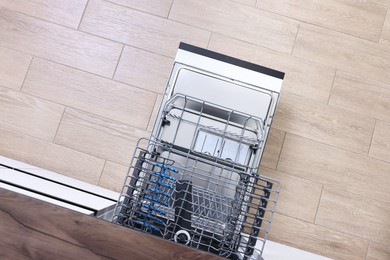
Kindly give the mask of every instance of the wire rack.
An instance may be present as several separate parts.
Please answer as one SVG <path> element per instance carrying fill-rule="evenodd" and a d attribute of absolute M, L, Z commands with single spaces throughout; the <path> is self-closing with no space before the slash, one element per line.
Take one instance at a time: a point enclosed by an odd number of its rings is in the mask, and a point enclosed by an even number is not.
<path fill-rule="evenodd" d="M 116 207 L 113 222 L 201 250 L 216 254 L 231 259 L 260 259 L 262 253 L 278 197 L 280 186 L 277 181 L 257 175 L 250 167 L 242 168 L 239 163 L 221 164 L 219 160 L 212 160 L 208 157 L 202 156 L 190 149 L 183 149 L 174 144 L 159 140 L 141 139 L 137 146 L 124 184 L 121 193 L 121 197 Z"/>
<path fill-rule="evenodd" d="M 264 142 L 265 125 L 262 119 L 212 103 L 192 97 L 180 94 L 176 94 L 171 99 L 167 101 L 163 109 L 162 115 L 158 124 L 160 126 L 155 134 L 154 138 L 172 144 L 179 149 L 189 150 L 194 153 L 197 153 L 203 156 L 207 156 L 209 160 L 222 163 L 227 163 L 234 167 L 241 167 L 246 169 L 250 172 L 258 167 L 260 156 L 254 156 L 261 154 Z"/>

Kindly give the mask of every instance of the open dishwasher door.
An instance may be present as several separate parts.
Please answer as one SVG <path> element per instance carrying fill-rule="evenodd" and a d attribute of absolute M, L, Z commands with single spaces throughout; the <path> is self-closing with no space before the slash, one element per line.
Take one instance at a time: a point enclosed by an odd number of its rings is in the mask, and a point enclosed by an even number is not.
<path fill-rule="evenodd" d="M 138 144 L 115 211 L 113 222 L 231 259 L 260 259 L 276 205 L 280 186 L 277 181 L 261 176 L 257 172 L 278 101 L 284 73 L 186 44 L 181 42 L 150 139 L 141 139 Z"/>

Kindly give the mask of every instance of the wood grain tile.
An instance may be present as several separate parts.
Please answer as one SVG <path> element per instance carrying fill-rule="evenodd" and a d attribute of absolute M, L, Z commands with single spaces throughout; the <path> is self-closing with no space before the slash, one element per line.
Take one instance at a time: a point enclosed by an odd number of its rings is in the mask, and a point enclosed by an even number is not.
<path fill-rule="evenodd" d="M 244 4 L 252 6 L 255 6 L 256 2 L 256 0 L 233 0 L 233 1 Z"/>
<path fill-rule="evenodd" d="M 157 97 L 156 101 L 154 105 L 153 111 L 149 120 L 149 123 L 147 129 L 150 132 L 152 132 L 154 125 L 157 120 L 157 115 L 159 111 L 160 106 L 163 98 L 163 96 L 159 94 Z"/>
<path fill-rule="evenodd" d="M 157 95 L 151 92 L 133 87 L 94 75 L 40 59 L 34 59 L 24 84 L 23 91 L 49 100 L 115 120 L 137 127 L 145 129 L 152 111 L 154 102 Z"/>
<path fill-rule="evenodd" d="M 167 56 L 174 57 L 176 53 L 180 41 L 206 48 L 210 36 L 210 32 L 158 17 L 128 8 L 99 0 L 90 0 L 83 19 L 81 23 L 80 30 L 87 32 L 117 41 L 139 48 L 147 50 Z"/>
<path fill-rule="evenodd" d="M 7 157 L 58 173 L 93 184 L 97 184 L 104 165 L 104 160 L 88 155 L 32 137 L 14 132 L 11 132 L 0 128 L 0 154 Z"/>
<path fill-rule="evenodd" d="M 387 84 L 371 80 L 365 77 L 361 77 L 340 71 L 338 71 L 336 75 L 329 103 L 346 109 L 352 111 L 375 118 L 390 122 L 390 90 Z"/>
<path fill-rule="evenodd" d="M 269 235 L 270 240 L 311 252 L 331 258 L 343 260 L 365 260 L 368 244 L 368 243 L 364 240 L 322 227 L 300 220 L 279 214 L 275 214 Z"/>
<path fill-rule="evenodd" d="M 181 0 L 179 1 L 174 1 L 169 17 L 171 19 L 202 28 L 218 33 L 231 36 L 239 39 L 276 50 L 286 53 L 291 53 L 298 28 L 298 21 L 294 20 L 232 1 L 226 0 L 216 0 L 212 1 L 202 0 L 195 1 L 187 0 Z"/>
<path fill-rule="evenodd" d="M 269 168 L 276 169 L 282 147 L 283 142 L 284 140 L 285 132 L 274 128 L 273 127 L 270 131 L 265 148 L 261 162 L 261 165 Z"/>
<path fill-rule="evenodd" d="M 87 0 L 69 0 L 65 1 L 59 0 L 54 0 L 50 1 L 44 0 L 21 0 L 17 1 L 11 0 L 0 0 L 0 6 L 33 16 L 52 22 L 73 28 L 77 28 L 81 19 L 84 10 L 86 6 Z"/>
<path fill-rule="evenodd" d="M 343 0 L 330 0 L 326 1 L 318 0 L 303 0 L 299 1 L 291 0 L 262 0 L 257 2 L 257 7 L 300 20 L 323 27 L 373 41 L 378 42 L 381 34 L 383 24 L 386 14 L 386 7 L 375 4 L 371 2 Z"/>
<path fill-rule="evenodd" d="M 288 55 L 259 46 L 218 34 L 213 33 L 209 45 L 209 49 L 248 61 L 278 70 L 285 72 L 285 76 L 282 88 L 282 95 L 285 93 L 290 93 L 309 98 L 325 104 L 328 100 L 335 73 L 335 69 L 299 58 Z"/>
<path fill-rule="evenodd" d="M 117 43 L 57 25 L 34 18 L 3 8 L 0 12 L 0 45 L 11 48 L 67 65 L 84 70 L 105 76 L 112 77 L 122 48 L 121 44 Z"/>
<path fill-rule="evenodd" d="M 282 95 L 276 114 L 273 126 L 278 129 L 314 140 L 359 153 L 367 154 L 370 144 L 375 122 L 374 119 L 346 111 L 335 107 L 319 104 L 306 99 L 291 95 Z"/>
<path fill-rule="evenodd" d="M 0 127 L 8 130 L 22 133 L 49 141 L 53 140 L 54 136 L 56 132 L 64 110 L 64 106 L 47 101 L 25 94 L 12 90 L 6 88 L 0 87 Z"/>
<path fill-rule="evenodd" d="M 152 14 L 164 17 L 167 17 L 169 13 L 173 0 L 150 0 L 146 1 L 142 0 L 109 0 L 109 2 L 115 3 L 121 5 L 126 6 L 130 8 L 146 12 Z"/>
<path fill-rule="evenodd" d="M 390 259 L 390 249 L 388 246 L 375 244 L 376 243 L 370 243 L 366 260 L 385 260 Z"/>
<path fill-rule="evenodd" d="M 382 43 L 389 45 L 390 45 L 390 12 L 388 11 L 384 24 L 382 33 L 381 42 Z"/>
<path fill-rule="evenodd" d="M 128 84 L 159 93 L 163 93 L 165 89 L 173 64 L 173 59 L 129 46 L 125 46 L 115 74 L 114 79 Z"/>
<path fill-rule="evenodd" d="M 390 184 L 390 176 L 389 174 L 390 164 L 382 161 L 336 148 L 287 133 L 284 143 L 277 169 L 284 172 L 300 177 L 315 181 L 346 191 L 358 194 L 385 202 L 390 201 L 390 193 L 387 191 Z"/>
<path fill-rule="evenodd" d="M 390 83 L 390 73 L 387 72 L 390 70 L 390 46 L 382 45 L 333 31 L 302 23 L 300 27 L 294 48 L 293 55 L 331 66 L 338 69 L 366 77 L 372 78 L 385 83 Z"/>
<path fill-rule="evenodd" d="M 383 160 L 390 162 L 390 123 L 382 122 L 377 120 L 376 124 L 372 142 L 370 150 L 369 155 L 375 158 Z"/>
<path fill-rule="evenodd" d="M 32 58 L 32 56 L 16 51 L 6 48 L 0 46 L 0 85 L 17 90 L 19 90 L 21 87 L 29 66 Z"/>
<path fill-rule="evenodd" d="M 388 244 L 390 240 L 390 203 L 381 202 L 371 199 L 370 199 L 363 195 L 356 195 L 332 188 L 326 185 L 322 194 L 319 208 L 315 223 L 322 226 L 368 240 L 369 241 Z"/>
<path fill-rule="evenodd" d="M 149 136 L 148 132 L 120 123 L 84 112 L 67 108 L 65 112 L 54 141 L 57 144 L 88 154 L 125 165 L 129 163 L 137 142 L 139 138 Z"/>
<path fill-rule="evenodd" d="M 318 206 L 323 185 L 317 182 L 312 181 L 293 176 L 282 172 L 269 169 L 265 167 L 261 167 L 260 170 L 261 175 L 280 181 L 281 185 L 281 189 L 276 209 L 278 213 L 280 213 L 309 222 L 314 223 L 314 221 Z"/>
<path fill-rule="evenodd" d="M 375 4 L 379 6 L 388 7 L 390 7 L 390 1 L 388 0 L 364 0 L 364 2 Z"/>
<path fill-rule="evenodd" d="M 118 192 L 120 192 L 124 183 L 128 170 L 128 166 L 124 166 L 119 164 L 108 161 L 107 161 L 104 167 L 102 175 L 98 185 L 105 188 Z"/>

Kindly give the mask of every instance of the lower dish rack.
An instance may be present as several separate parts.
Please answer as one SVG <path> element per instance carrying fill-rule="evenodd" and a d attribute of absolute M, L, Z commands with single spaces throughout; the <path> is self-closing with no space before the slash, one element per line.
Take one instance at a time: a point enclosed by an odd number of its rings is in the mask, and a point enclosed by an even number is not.
<path fill-rule="evenodd" d="M 279 182 L 259 175 L 255 172 L 249 172 L 234 164 L 222 164 L 210 161 L 189 151 L 183 151 L 168 143 L 151 139 L 140 139 L 136 149 L 124 184 L 121 192 L 121 196 L 114 213 L 113 222 L 121 225 L 157 236 L 201 250 L 216 254 L 229 259 L 260 259 L 268 233 L 279 194 L 280 186 Z"/>

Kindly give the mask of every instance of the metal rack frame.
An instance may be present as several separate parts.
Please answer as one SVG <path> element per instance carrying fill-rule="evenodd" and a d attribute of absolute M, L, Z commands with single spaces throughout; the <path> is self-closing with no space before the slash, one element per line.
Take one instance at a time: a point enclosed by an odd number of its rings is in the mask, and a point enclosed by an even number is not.
<path fill-rule="evenodd" d="M 280 186 L 277 181 L 235 168 L 223 165 L 219 163 L 178 150 L 172 145 L 155 140 L 141 139 L 138 144 L 125 183 L 121 192 L 121 203 L 118 203 L 113 221 L 124 226 L 152 234 L 202 250 L 217 254 L 231 259 L 250 259 L 261 256 L 278 197 Z M 174 160 L 178 158 L 185 158 L 181 162 Z"/>
<path fill-rule="evenodd" d="M 250 172 L 255 170 L 259 166 L 260 156 L 251 156 L 262 152 L 257 149 L 262 149 L 264 140 L 264 124 L 263 120 L 254 116 L 191 97 L 180 94 L 176 94 L 165 104 L 160 121 L 161 126 L 158 130 L 155 138 L 164 142 L 175 144 L 176 147 L 206 156 L 211 160 L 218 161 L 222 163 L 229 163 L 234 167 L 239 167 L 247 169 Z M 225 146 L 235 147 L 236 149 L 230 149 L 226 154 Z M 205 145 L 207 138 L 212 140 Z M 229 155 L 235 156 L 233 158 L 227 157 Z M 192 139 L 187 138 L 192 135 Z"/>

